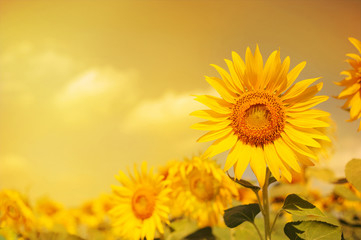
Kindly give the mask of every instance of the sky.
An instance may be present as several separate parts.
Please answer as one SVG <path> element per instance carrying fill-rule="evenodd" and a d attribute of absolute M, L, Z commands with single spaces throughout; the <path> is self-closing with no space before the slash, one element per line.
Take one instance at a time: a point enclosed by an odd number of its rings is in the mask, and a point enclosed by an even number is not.
<path fill-rule="evenodd" d="M 282 59 L 290 55 L 292 68 L 302 61 L 308 62 L 298 80 L 321 76 L 324 84 L 321 94 L 335 96 L 343 89 L 332 83 L 342 80 L 341 71 L 349 69 L 345 54 L 357 51 L 349 41 L 348 36 L 361 40 L 361 4 L 360 0 L 240 1 L 191 0 L 173 1 L 158 0 L 112 1 L 107 0 L 75 1 L 0 0 L 0 189 L 9 188 L 19 190 L 34 199 L 45 195 L 69 205 L 76 205 L 86 200 L 111 191 L 110 185 L 117 183 L 113 175 L 145 160 L 156 169 L 172 159 L 182 159 L 201 154 L 211 143 L 195 143 L 204 132 L 190 129 L 190 125 L 200 121 L 188 113 L 206 108 L 192 99 L 194 94 L 216 94 L 205 80 L 203 76 L 217 76 L 216 71 L 208 64 L 216 64 L 226 69 L 225 59 L 231 59 L 231 52 L 236 51 L 243 57 L 248 46 L 254 51 L 257 43 L 265 60 L 273 50 L 280 49 Z M 331 98 L 318 107 L 330 112 L 337 126 L 335 132 L 334 153 L 328 161 L 320 164 L 334 170 L 338 176 L 343 176 L 345 163 L 353 158 L 361 158 L 361 133 L 356 132 L 359 122 L 346 122 L 349 113 L 340 109 L 344 101 Z M 225 154 L 214 157 L 222 167 L 225 162 Z M 253 174 L 248 170 L 244 177 L 254 178 Z"/>

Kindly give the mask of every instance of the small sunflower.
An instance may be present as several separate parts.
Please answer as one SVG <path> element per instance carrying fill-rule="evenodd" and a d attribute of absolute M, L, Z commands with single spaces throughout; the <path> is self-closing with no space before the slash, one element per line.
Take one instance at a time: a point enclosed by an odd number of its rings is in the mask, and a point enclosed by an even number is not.
<path fill-rule="evenodd" d="M 218 225 L 220 222 L 225 209 L 232 203 L 232 198 L 237 195 L 237 190 L 234 182 L 231 181 L 224 173 L 220 167 L 211 159 L 200 157 L 194 157 L 191 159 L 187 159 L 184 161 L 174 165 L 169 171 L 169 178 L 172 182 L 172 196 L 175 200 L 176 208 L 180 208 L 181 212 L 185 215 L 198 222 L 198 225 L 202 227 Z"/>
<path fill-rule="evenodd" d="M 141 170 L 140 174 L 135 166 L 134 178 L 131 174 L 129 179 L 121 170 L 116 178 L 123 186 L 112 186 L 114 194 L 114 207 L 110 210 L 110 214 L 114 219 L 114 227 L 118 226 L 119 235 L 124 238 L 137 240 L 146 238 L 148 240 L 153 240 L 157 229 L 160 234 L 164 233 L 163 223 L 169 224 L 168 216 L 169 212 L 169 198 L 168 196 L 170 192 L 167 181 L 163 181 L 163 176 L 153 174 L 153 169 L 148 173 L 146 161 L 141 164 Z"/>
<path fill-rule="evenodd" d="M 4 190 L 0 192 L 0 228 L 8 228 L 24 236 L 29 236 L 34 230 L 34 226 L 35 218 L 32 210 L 27 202 L 18 192 L 10 190 Z"/>
<path fill-rule="evenodd" d="M 347 76 L 343 80 L 339 82 L 335 82 L 335 84 L 341 86 L 346 88 L 338 95 L 337 99 L 347 99 L 346 103 L 341 108 L 350 110 L 350 117 L 349 121 L 353 121 L 357 119 L 361 118 L 361 56 L 353 53 L 350 53 L 345 55 L 351 58 L 346 60 L 352 67 L 352 69 L 346 71 L 342 71 L 341 74 Z M 361 55 L 361 43 L 359 40 L 350 37 L 349 40 L 355 47 Z M 361 131 L 361 120 L 358 129 L 358 131 Z"/>
<path fill-rule="evenodd" d="M 207 158 L 231 149 L 228 155 L 224 169 L 227 172 L 233 165 L 237 180 L 241 178 L 249 163 L 258 180 L 260 185 L 264 185 L 267 166 L 278 181 L 282 175 L 289 181 L 293 180 L 290 168 L 300 173 L 301 169 L 299 162 L 307 166 L 314 165 L 312 160 L 319 160 L 314 150 L 321 147 L 320 140 L 331 141 L 321 130 L 330 125 L 322 119 L 330 113 L 310 108 L 327 100 L 328 96 L 314 96 L 321 90 L 323 83 L 321 82 L 313 86 L 309 86 L 320 78 L 307 79 L 293 84 L 305 65 L 305 61 L 299 64 L 289 72 L 290 60 L 288 56 L 282 63 L 279 51 L 273 51 L 264 65 L 258 45 L 254 54 L 247 47 L 245 63 L 237 53 L 232 52 L 233 61 L 225 60 L 230 73 L 220 67 L 212 64 L 220 74 L 222 79 L 214 77 L 206 77 L 207 82 L 217 90 L 222 98 L 206 95 L 196 96 L 195 100 L 207 106 L 211 109 L 195 111 L 191 115 L 209 120 L 195 124 L 191 128 L 210 131 L 200 138 L 197 142 L 203 142 L 217 140 L 204 152 Z"/>

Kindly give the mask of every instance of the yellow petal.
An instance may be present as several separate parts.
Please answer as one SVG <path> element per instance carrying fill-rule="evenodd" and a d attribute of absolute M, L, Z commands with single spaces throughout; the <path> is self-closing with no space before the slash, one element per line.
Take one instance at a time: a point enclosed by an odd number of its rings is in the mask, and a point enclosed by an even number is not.
<path fill-rule="evenodd" d="M 231 148 L 235 145 L 238 139 L 238 137 L 232 133 L 230 133 L 224 137 L 217 140 L 205 151 L 204 156 L 204 157 L 209 158 L 210 158 Z"/>
<path fill-rule="evenodd" d="M 310 85 L 319 79 L 321 78 L 314 78 L 312 79 L 303 80 L 297 83 L 287 90 L 281 98 L 284 100 L 289 99 L 295 97 L 306 90 L 308 87 Z"/>
<path fill-rule="evenodd" d="M 310 109 L 305 111 L 299 112 L 286 112 L 286 115 L 293 118 L 313 118 L 322 117 L 326 117 L 330 116 L 330 112 L 329 114 L 328 112 L 316 109 Z"/>
<path fill-rule="evenodd" d="M 287 56 L 283 62 L 282 65 L 281 70 L 275 81 L 275 88 L 274 88 L 276 92 L 280 94 L 281 93 L 286 90 L 287 82 L 287 74 L 289 70 L 290 62 L 290 58 Z"/>
<path fill-rule="evenodd" d="M 355 38 L 349 37 L 348 39 L 356 48 L 359 52 L 361 55 L 361 42 Z"/>
<path fill-rule="evenodd" d="M 208 77 L 206 76 L 205 78 L 208 83 L 218 92 L 223 99 L 230 103 L 234 103 L 237 101 L 234 99 L 238 97 L 234 94 L 234 93 L 230 91 L 222 80 L 215 77 Z"/>
<path fill-rule="evenodd" d="M 357 119 L 357 117 L 361 110 L 361 100 L 360 91 L 358 91 L 352 98 L 350 104 L 351 105 L 350 114 L 351 119 L 353 120 Z"/>
<path fill-rule="evenodd" d="M 328 136 L 321 132 L 315 129 L 309 128 L 302 128 L 296 127 L 294 128 L 300 131 L 306 135 L 312 138 L 317 139 L 324 140 L 330 142 L 331 142 L 330 138 Z"/>
<path fill-rule="evenodd" d="M 250 165 L 252 169 L 258 180 L 260 187 L 264 187 L 263 186 L 265 182 L 266 174 L 266 164 L 264 156 L 264 152 L 262 148 L 260 147 L 252 147 L 253 151 L 251 158 Z"/>
<path fill-rule="evenodd" d="M 207 95 L 198 95 L 200 96 L 196 96 L 195 100 L 207 106 L 218 113 L 223 114 L 230 114 L 232 111 L 232 104 L 229 103 L 219 98 Z"/>
<path fill-rule="evenodd" d="M 198 139 L 197 142 L 203 142 L 212 141 L 220 138 L 223 137 L 228 134 L 234 129 L 230 127 L 228 127 L 226 128 L 221 130 L 213 131 L 209 132 Z"/>
<path fill-rule="evenodd" d="M 281 136 L 285 143 L 291 148 L 297 152 L 310 158 L 317 160 L 317 158 L 311 150 L 306 146 L 293 141 L 284 133 L 282 133 Z"/>
<path fill-rule="evenodd" d="M 267 89 L 268 87 L 268 85 L 271 79 L 273 79 L 274 73 L 276 69 L 275 62 L 276 56 L 277 58 L 277 52 L 279 51 L 273 51 L 268 58 L 265 65 L 264 70 L 264 87 L 265 85 Z"/>
<path fill-rule="evenodd" d="M 284 131 L 287 135 L 289 138 L 298 143 L 313 147 L 320 148 L 321 146 L 320 144 L 308 135 L 303 133 L 304 132 L 299 131 L 292 127 L 288 124 L 286 124 L 284 130 Z"/>
<path fill-rule="evenodd" d="M 360 84 L 356 83 L 345 89 L 339 94 L 338 98 L 341 99 L 346 98 L 351 95 L 352 95 L 358 91 L 359 91 L 360 87 Z"/>
<path fill-rule="evenodd" d="M 352 58 L 358 62 L 361 62 L 361 57 L 359 55 L 351 53 L 345 55 L 351 58 Z"/>
<path fill-rule="evenodd" d="M 274 141 L 275 148 L 278 154 L 283 161 L 285 163 L 297 172 L 301 172 L 301 169 L 298 163 L 297 158 L 294 152 L 290 148 L 284 141 L 282 138 L 278 138 L 278 139 Z"/>
<path fill-rule="evenodd" d="M 206 121 L 204 122 L 196 123 L 191 126 L 192 129 L 201 130 L 210 130 L 208 131 L 216 130 L 220 130 L 225 128 L 229 125 L 230 125 L 232 121 L 230 120 L 224 120 L 226 121 L 218 122 Z"/>
<path fill-rule="evenodd" d="M 295 97 L 293 98 L 284 100 L 285 103 L 290 103 L 291 105 L 296 103 L 303 102 L 310 100 L 313 97 L 321 90 L 323 86 L 323 82 L 321 82 L 317 84 L 306 89 L 306 90 Z M 302 110 L 303 111 L 307 109 Z"/>
<path fill-rule="evenodd" d="M 259 89 L 263 80 L 263 61 L 262 56 L 260 52 L 258 44 L 257 44 L 254 56 L 254 69 L 256 77 L 255 88 L 255 89 Z"/>
<path fill-rule="evenodd" d="M 221 114 L 216 112 L 212 110 L 198 110 L 191 113 L 190 112 L 190 116 L 193 116 L 201 118 L 208 120 L 215 121 L 223 121 L 229 118 L 229 115 L 225 114 Z"/>
<path fill-rule="evenodd" d="M 310 128 L 325 127 L 329 127 L 330 125 L 329 123 L 319 120 L 312 118 L 287 118 L 287 122 L 288 122 L 293 125 L 296 126 L 304 128 Z"/>
<path fill-rule="evenodd" d="M 287 84 L 286 89 L 287 89 L 292 85 L 299 75 L 304 68 L 306 64 L 306 62 L 305 61 L 300 63 L 292 69 L 287 75 Z"/>
<path fill-rule="evenodd" d="M 228 67 L 235 86 L 239 92 L 244 92 L 245 90 L 241 82 L 241 78 L 238 73 L 237 75 L 234 65 L 234 63 L 233 62 L 227 59 L 225 59 L 225 61 Z"/>
<path fill-rule="evenodd" d="M 216 69 L 221 76 L 225 84 L 228 88 L 230 90 L 233 92 L 237 92 L 237 91 L 234 85 L 233 86 L 233 81 L 230 75 L 227 71 L 220 67 L 214 64 L 209 64 L 212 66 Z"/>
<path fill-rule="evenodd" d="M 310 99 L 310 100 L 294 104 L 294 105 L 290 107 L 292 110 L 293 111 L 303 111 L 321 103 L 325 101 L 330 97 L 327 96 L 316 96 Z"/>
<path fill-rule="evenodd" d="M 224 171 L 228 171 L 238 160 L 240 162 L 238 163 L 237 164 L 238 172 L 235 171 L 236 175 L 236 178 L 239 179 L 242 177 L 243 173 L 248 165 L 251 157 L 250 146 L 242 143 L 241 141 L 237 141 L 236 145 L 234 145 L 234 146 L 228 155 L 227 158 L 224 169 Z"/>
<path fill-rule="evenodd" d="M 280 179 L 280 166 L 282 163 L 275 149 L 273 144 L 265 144 L 264 147 L 265 159 L 268 166 L 273 176 L 279 181 Z"/>

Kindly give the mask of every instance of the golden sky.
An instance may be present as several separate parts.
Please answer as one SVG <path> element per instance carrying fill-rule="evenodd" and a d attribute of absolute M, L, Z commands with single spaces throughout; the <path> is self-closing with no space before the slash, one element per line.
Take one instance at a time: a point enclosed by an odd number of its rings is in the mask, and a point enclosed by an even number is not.
<path fill-rule="evenodd" d="M 299 80 L 321 76 L 324 83 L 323 94 L 335 96 L 342 90 L 332 83 L 342 79 L 340 72 L 349 68 L 344 54 L 357 51 L 347 39 L 351 36 L 361 40 L 361 0 L 275 1 L 217 1 L 213 0 L 151 1 L 112 1 L 96 0 L 90 1 L 70 0 L 38 1 L 0 0 L 0 188 L 14 188 L 29 194 L 32 198 L 47 195 L 69 205 L 74 205 L 105 192 L 110 192 L 110 185 L 115 183 L 114 174 L 144 160 L 157 167 L 172 159 L 181 159 L 203 152 L 209 144 L 195 142 L 202 132 L 190 129 L 190 125 L 199 120 L 188 115 L 191 111 L 205 108 L 190 95 L 214 92 L 204 79 L 204 75 L 217 76 L 216 72 L 209 64 L 216 64 L 226 68 L 223 58 L 231 58 L 231 50 L 243 56 L 248 45 L 253 51 L 258 43 L 265 59 L 273 50 L 280 49 L 282 59 L 290 55 L 292 67 L 303 61 L 308 62 Z M 348 113 L 338 108 L 345 102 L 331 98 L 319 107 L 330 112 L 337 125 L 335 152 L 328 164 L 341 176 L 345 163 L 352 158 L 361 158 L 361 134 L 356 132 L 359 122 L 347 123 Z M 222 166 L 225 162 L 223 154 L 215 158 Z M 250 171 L 246 177 L 253 177 Z"/>

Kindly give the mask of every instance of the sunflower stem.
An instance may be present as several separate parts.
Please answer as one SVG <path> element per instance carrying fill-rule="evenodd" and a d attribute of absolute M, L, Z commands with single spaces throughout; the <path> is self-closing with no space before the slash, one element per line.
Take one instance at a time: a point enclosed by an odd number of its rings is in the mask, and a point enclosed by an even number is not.
<path fill-rule="evenodd" d="M 265 182 L 262 188 L 263 207 L 264 222 L 265 236 L 265 240 L 271 240 L 270 221 L 269 205 L 268 188 L 269 184 L 270 172 L 268 168 L 267 167 L 266 173 L 266 177 Z"/>
<path fill-rule="evenodd" d="M 255 223 L 253 221 L 252 223 L 256 230 L 261 240 L 263 240 L 263 237 L 259 229 Z"/>
<path fill-rule="evenodd" d="M 272 233 L 273 229 L 278 218 L 281 212 L 281 210 L 279 211 L 278 212 L 275 217 L 273 221 L 272 225 L 270 229 L 270 235 Z"/>

